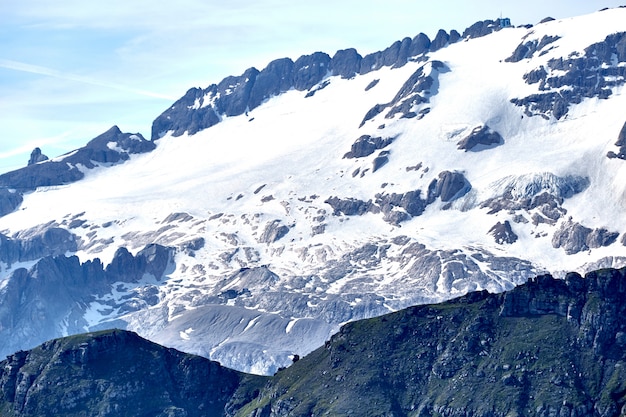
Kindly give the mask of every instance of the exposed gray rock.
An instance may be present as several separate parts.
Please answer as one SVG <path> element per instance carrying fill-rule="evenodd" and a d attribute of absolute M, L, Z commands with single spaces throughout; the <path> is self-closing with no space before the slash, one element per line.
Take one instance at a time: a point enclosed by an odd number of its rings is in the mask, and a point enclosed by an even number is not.
<path fill-rule="evenodd" d="M 343 78 L 349 79 L 355 76 L 360 71 L 362 56 L 353 48 L 341 50 L 336 52 L 331 61 L 331 66 L 333 75 L 339 75 Z"/>
<path fill-rule="evenodd" d="M 372 161 L 373 166 L 372 167 L 372 172 L 376 172 L 378 170 L 383 166 L 389 162 L 389 151 L 381 151 L 377 157 Z"/>
<path fill-rule="evenodd" d="M 377 85 L 380 80 L 381 79 L 374 79 L 366 86 L 365 91 L 368 91 Z"/>
<path fill-rule="evenodd" d="M 258 243 L 265 243 L 269 244 L 274 242 L 280 239 L 286 235 L 290 230 L 288 226 L 282 225 L 280 220 L 275 220 L 267 223 L 262 233 L 258 238 Z"/>
<path fill-rule="evenodd" d="M 462 150 L 475 152 L 490 149 L 496 146 L 502 145 L 504 141 L 501 135 L 497 132 L 493 130 L 485 124 L 484 126 L 479 126 L 473 129 L 469 135 L 457 143 L 458 149 Z"/>
<path fill-rule="evenodd" d="M 528 58 L 532 58 L 536 52 L 540 52 L 548 45 L 560 39 L 560 36 L 552 36 L 544 35 L 541 40 L 537 41 L 538 40 L 529 41 L 521 43 L 518 46 L 511 56 L 505 59 L 506 62 L 518 62 L 524 59 Z"/>
<path fill-rule="evenodd" d="M 50 227 L 43 231 L 35 229 L 32 233 L 27 231 L 17 235 L 15 241 L 18 242 L 20 249 L 19 261 L 35 260 L 47 256 L 57 256 L 62 255 L 68 252 L 72 253 L 77 251 L 77 239 L 73 234 L 65 229 L 56 227 Z"/>
<path fill-rule="evenodd" d="M 449 42 L 450 38 L 450 36 L 445 30 L 441 29 L 439 29 L 434 39 L 431 44 L 430 49 L 431 52 L 434 52 L 447 46 Z"/>
<path fill-rule="evenodd" d="M 253 109 L 259 106 L 262 102 L 271 97 L 287 91 L 293 86 L 293 70 L 294 64 L 292 60 L 288 58 L 282 58 L 270 62 L 256 77 L 251 88 L 247 105 L 249 109 Z"/>
<path fill-rule="evenodd" d="M 173 266 L 174 249 L 156 244 L 150 244 L 140 250 L 135 257 L 124 247 L 118 248 L 111 262 L 106 268 L 107 279 L 111 282 L 136 282 L 144 277 L 146 274 L 157 280 L 161 280 L 170 270 Z"/>
<path fill-rule="evenodd" d="M 31 165 L 48 160 L 48 156 L 44 155 L 41 150 L 40 148 L 36 147 L 31 153 L 29 160 L 27 164 L 27 165 Z"/>
<path fill-rule="evenodd" d="M 310 88 L 308 93 L 304 97 L 307 98 L 314 96 L 315 93 L 325 88 L 329 85 L 330 85 L 330 80 L 327 79 Z"/>
<path fill-rule="evenodd" d="M 0 187 L 0 217 L 12 212 L 18 207 L 20 206 L 23 201 L 23 197 L 21 193 L 20 193 L 15 190 L 4 187 Z"/>
<path fill-rule="evenodd" d="M 555 233 L 552 240 L 553 247 L 558 248 L 563 248 L 568 255 L 574 254 L 583 251 L 604 246 L 608 246 L 616 241 L 620 233 L 614 232 L 610 232 L 606 229 L 602 228 L 593 230 L 571 220 L 571 218 L 567 221 L 562 223 L 560 227 Z"/>
<path fill-rule="evenodd" d="M 525 108 L 525 113 L 529 116 L 539 115 L 545 118 L 552 116 L 558 120 L 566 116 L 570 105 L 579 103 L 586 98 L 592 98 L 607 99 L 612 93 L 612 89 L 622 85 L 626 82 L 626 67 L 619 64 L 626 61 L 626 31 L 607 36 L 604 41 L 593 44 L 587 47 L 583 56 L 578 54 L 567 57 L 555 58 L 548 61 L 547 66 L 533 70 L 524 77 L 529 84 L 539 83 L 539 93 L 530 95 L 524 98 L 514 98 L 510 102 Z M 534 43 L 521 48 L 511 57 L 513 61 L 523 55 L 534 52 Z M 538 51 L 540 45 L 544 46 L 554 41 L 555 37 L 544 37 L 536 47 Z"/>
<path fill-rule="evenodd" d="M 204 90 L 197 88 L 192 88 L 187 91 L 185 95 L 178 100 L 153 121 L 151 137 L 153 141 L 161 137 L 171 131 L 173 136 L 180 136 L 187 132 L 192 135 L 199 131 L 210 127 L 220 122 L 221 118 L 216 112 L 215 108 L 210 105 L 205 105 L 205 96 L 209 98 L 215 97 L 217 90 L 217 85 L 213 84 Z M 195 108 L 197 102 L 199 108 Z"/>
<path fill-rule="evenodd" d="M 504 223 L 499 222 L 490 229 L 488 233 L 492 234 L 497 244 L 511 244 L 517 241 L 518 237 L 513 231 L 510 223 L 507 219 Z"/>
<path fill-rule="evenodd" d="M 552 243 L 553 247 L 558 248 L 563 248 L 567 254 L 571 255 L 589 249 L 587 242 L 587 238 L 591 234 L 592 230 L 570 220 L 562 224 L 559 230 L 557 230 L 553 236 Z"/>
<path fill-rule="evenodd" d="M 238 290 L 238 295 L 249 293 L 248 288 L 255 288 L 255 291 L 260 291 L 267 290 L 277 284 L 280 280 L 279 276 L 274 273 L 267 266 L 259 266 L 261 267 L 245 268 L 241 269 L 229 277 L 225 281 L 225 286 Z M 232 282 L 236 282 L 236 286 L 232 287 Z"/>
<path fill-rule="evenodd" d="M 450 31 L 448 43 L 451 44 L 458 42 L 461 38 L 461 34 L 456 30 L 453 29 Z"/>
<path fill-rule="evenodd" d="M 616 241 L 619 234 L 618 232 L 611 232 L 604 228 L 595 229 L 591 232 L 587 238 L 587 243 L 590 248 L 597 248 L 611 245 L 613 243 Z"/>
<path fill-rule="evenodd" d="M 0 262 L 6 263 L 9 267 L 16 262 L 26 262 L 36 260 L 43 257 L 60 255 L 77 251 L 77 239 L 72 233 L 62 228 L 48 225 L 37 227 L 21 232 L 11 238 L 4 235 L 0 234 Z"/>
<path fill-rule="evenodd" d="M 387 118 L 393 118 L 396 114 L 401 113 L 403 118 L 412 118 L 419 115 L 415 111 L 418 105 L 429 102 L 429 98 L 437 94 L 439 86 L 438 78 L 440 73 L 445 73 L 450 70 L 445 64 L 439 61 L 431 61 L 419 67 L 407 80 L 395 96 L 389 103 L 383 104 L 377 104 L 367 112 L 360 125 L 361 126 L 388 108 L 390 109 L 385 116 Z"/>
<path fill-rule="evenodd" d="M 330 74 L 330 65 L 331 59 L 327 54 L 320 52 L 316 52 L 316 53 L 299 57 L 295 62 L 293 72 L 294 88 L 301 91 L 308 90 Z"/>
<path fill-rule="evenodd" d="M 357 215 L 361 215 L 371 211 L 374 207 L 371 200 L 367 202 L 353 198 L 341 199 L 337 197 L 331 197 L 324 201 L 333 208 L 333 214 L 336 215 L 343 214 L 348 216 Z"/>
<path fill-rule="evenodd" d="M 420 39 L 421 44 L 414 45 L 412 40 L 409 38 L 405 38 L 401 41 L 396 41 L 385 50 L 366 55 L 361 61 L 360 73 L 363 74 L 379 69 L 386 66 L 400 67 L 405 65 L 411 55 L 420 49 L 424 40 Z"/>
<path fill-rule="evenodd" d="M 410 56 L 414 57 L 428 52 L 431 44 L 431 42 L 427 35 L 420 33 L 414 37 L 411 44 Z"/>
<path fill-rule="evenodd" d="M 469 27 L 465 29 L 462 35 L 462 38 L 467 39 L 476 38 L 480 37 L 485 36 L 493 32 L 501 29 L 500 18 L 495 21 L 491 20 L 480 21 L 475 23 Z"/>
<path fill-rule="evenodd" d="M 249 102 L 251 91 L 255 83 L 256 78 L 259 72 L 256 68 L 249 68 L 240 76 L 230 76 L 223 79 L 217 86 L 217 94 L 220 99 L 215 101 L 215 109 L 218 114 L 229 116 L 234 116 L 242 114 L 249 108 Z"/>
<path fill-rule="evenodd" d="M 471 188 L 471 184 L 467 180 L 462 173 L 458 172 L 443 171 L 439 174 L 438 178 L 433 180 L 429 185 L 427 198 L 428 204 L 434 202 L 436 198 L 440 198 L 442 202 L 450 202 L 463 196 L 469 192 Z"/>
<path fill-rule="evenodd" d="M 390 145 L 396 138 L 391 138 L 373 137 L 369 135 L 363 135 L 356 140 L 351 146 L 351 150 L 344 155 L 343 158 L 351 159 L 352 158 L 360 158 L 368 156 L 372 154 L 377 150 L 382 149 Z"/>
<path fill-rule="evenodd" d="M 26 191 L 33 190 L 38 187 L 60 185 L 78 181 L 84 177 L 83 168 L 91 169 L 100 164 L 114 164 L 121 163 L 129 159 L 131 154 L 138 154 L 152 151 L 155 147 L 154 143 L 145 139 L 139 134 L 122 133 L 116 125 L 106 132 L 88 142 L 85 146 L 58 158 L 27 166 L 23 168 L 0 175 L 0 186 Z"/>
<path fill-rule="evenodd" d="M 147 246 L 134 256 L 123 248 L 117 251 L 111 264 L 106 269 L 98 258 L 81 263 L 76 256 L 46 256 L 39 259 L 31 269 L 20 268 L 12 273 L 0 295 L 0 354 L 5 355 L 27 346 L 35 345 L 49 339 L 67 334 L 83 333 L 88 324 L 84 317 L 87 309 L 96 296 L 107 294 L 112 291 L 111 284 L 135 283 L 143 279 L 145 284 L 151 280 L 156 283 L 171 271 L 174 250 L 153 244 Z M 130 291 L 116 302 L 114 297 L 109 298 L 107 309 L 117 309 L 121 313 L 144 309 L 159 302 L 158 289 L 153 285 L 143 285 Z M 30 240 L 29 252 L 23 251 L 22 256 L 28 253 L 40 256 L 46 251 L 41 245 L 57 242 L 53 249 L 46 249 L 50 253 L 60 252 L 68 233 L 62 229 L 50 229 L 45 233 Z M 1 249 L 7 251 L 6 241 L 2 241 Z M 123 285 L 116 290 L 124 290 Z"/>
<path fill-rule="evenodd" d="M 611 151 L 606 155 L 610 158 L 614 158 L 616 157 L 620 159 L 626 160 L 626 122 L 622 128 L 618 136 L 618 140 L 614 145 L 620 148 L 617 154 Z"/>
<path fill-rule="evenodd" d="M 396 224 L 400 221 L 408 220 L 411 216 L 413 217 L 421 215 L 424 211 L 427 205 L 427 201 L 421 198 L 421 190 L 415 190 L 400 194 L 395 193 L 389 194 L 377 194 L 375 201 L 380 208 L 381 211 L 387 215 L 386 220 L 392 223 Z M 390 215 L 397 208 L 401 208 L 410 216 L 403 216 L 399 213 L 394 213 Z"/>

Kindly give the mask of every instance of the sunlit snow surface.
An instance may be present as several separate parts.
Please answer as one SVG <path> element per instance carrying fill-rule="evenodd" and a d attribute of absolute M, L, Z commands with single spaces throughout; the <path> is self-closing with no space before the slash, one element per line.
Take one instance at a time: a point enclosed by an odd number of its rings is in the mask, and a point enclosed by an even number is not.
<path fill-rule="evenodd" d="M 225 119 L 215 126 L 190 136 L 160 138 L 155 150 L 117 166 L 87 171 L 85 179 L 69 186 L 41 189 L 27 195 L 19 210 L 0 219 L 0 228 L 10 233 L 82 213 L 83 227 L 71 230 L 83 239 L 78 255 L 82 261 L 98 257 L 107 265 L 118 247 L 126 246 L 133 254 L 151 242 L 178 248 L 173 272 L 161 280 L 147 279 L 159 289 L 160 304 L 128 315 L 105 309 L 104 299 L 92 303 L 84 316 L 93 327 L 121 317 L 129 328 L 166 345 L 206 355 L 243 370 L 267 374 L 288 363 L 289 355 L 306 353 L 322 344 L 344 319 L 315 308 L 329 296 L 363 292 L 380 296 L 380 310 L 357 310 L 366 303 L 357 296 L 340 299 L 356 310 L 349 320 L 396 309 L 412 303 L 443 300 L 462 293 L 442 282 L 428 283 L 406 277 L 411 260 L 401 257 L 404 247 L 388 243 L 402 235 L 432 251 L 457 249 L 469 255 L 483 253 L 529 261 L 537 271 L 584 271 L 590 264 L 611 256 L 610 265 L 621 267 L 626 250 L 619 240 L 612 245 L 570 255 L 552 246 L 553 231 L 569 217 L 589 228 L 602 228 L 626 233 L 626 161 L 607 158 L 626 119 L 626 95 L 617 87 L 608 100 L 588 99 L 570 109 L 567 117 L 559 121 L 527 116 L 509 100 L 537 93 L 537 86 L 524 83 L 523 75 L 555 57 L 565 57 L 605 38 L 608 34 L 626 30 L 626 9 L 617 9 L 576 18 L 549 22 L 530 28 L 509 28 L 482 38 L 462 41 L 427 56 L 442 62 L 451 70 L 439 75 L 439 92 L 419 108 L 431 108 L 423 119 L 384 119 L 385 111 L 359 128 L 364 116 L 375 104 L 389 103 L 412 73 L 426 62 L 411 62 L 398 69 L 385 68 L 348 80 L 331 76 L 329 85 L 305 99 L 306 92 L 293 90 L 273 98 L 245 115 Z M 513 244 L 498 245 L 487 231 L 498 222 L 513 219 L 506 209 L 491 215 L 479 203 L 498 196 L 504 179 L 548 173 L 561 177 L 573 175 L 589 178 L 590 187 L 562 203 L 568 213 L 555 224 L 511 223 L 519 239 Z M 443 170 L 463 172 L 473 189 L 445 211 L 437 200 L 422 215 L 395 226 L 384 221 L 381 215 L 335 216 L 325 200 L 332 196 L 370 201 L 378 193 L 403 193 L 420 188 L 424 194 L 432 180 Z M 321 273 L 333 260 L 370 242 L 390 245 L 385 258 L 331 282 Z M 366 135 L 398 138 L 389 147 L 389 163 L 377 171 L 353 176 L 354 170 L 371 168 L 373 158 L 342 159 L 357 138 Z M 503 135 L 504 145 L 478 152 L 457 150 L 457 142 L 479 125 L 486 125 Z M 560 37 L 545 54 L 515 63 L 505 62 L 521 41 L 540 39 L 545 35 Z M 224 281 L 240 270 L 264 265 L 281 279 L 265 285 Z M 258 243 L 266 224 L 278 219 L 290 232 L 274 243 Z M 288 297 L 269 306 L 260 295 L 270 293 L 301 294 L 308 309 L 291 305 Z M 246 300 L 228 300 L 218 304 L 213 297 L 230 289 L 251 291 Z M 498 291 L 519 283 L 502 276 L 476 288 Z M 205 247 L 194 251 L 183 250 L 184 244 L 198 237 L 205 238 Z M 132 288 L 117 285 L 107 298 L 120 297 Z M 191 216 L 165 221 L 173 213 L 186 213 Z M 490 266 L 476 257 L 475 262 L 488 274 Z M 312 234 L 312 228 L 324 223 L 324 233 Z M 374 88 L 364 91 L 375 78 L 380 80 Z"/>

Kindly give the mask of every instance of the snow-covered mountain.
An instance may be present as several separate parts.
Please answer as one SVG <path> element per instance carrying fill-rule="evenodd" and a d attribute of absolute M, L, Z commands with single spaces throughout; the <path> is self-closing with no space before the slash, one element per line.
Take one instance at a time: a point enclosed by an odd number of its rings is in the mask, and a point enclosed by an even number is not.
<path fill-rule="evenodd" d="M 508 27 L 505 20 L 478 22 L 462 33 L 440 31 L 432 42 L 423 34 L 396 42 L 384 51 L 362 57 L 353 49 L 273 61 L 262 72 L 253 68 L 203 89 L 193 88 L 154 121 L 151 141 L 113 128 L 75 152 L 48 160 L 37 149 L 26 168 L 0 176 L 0 263 L 0 351 L 4 354 L 31 347 L 53 337 L 95 329 L 123 326 L 159 343 L 215 359 L 227 366 L 254 373 L 269 373 L 323 344 L 341 323 L 381 314 L 415 304 L 444 300 L 476 289 L 502 292 L 543 271 L 555 274 L 626 265 L 626 94 L 626 7 L 569 19 L 545 21 L 534 26 Z"/>

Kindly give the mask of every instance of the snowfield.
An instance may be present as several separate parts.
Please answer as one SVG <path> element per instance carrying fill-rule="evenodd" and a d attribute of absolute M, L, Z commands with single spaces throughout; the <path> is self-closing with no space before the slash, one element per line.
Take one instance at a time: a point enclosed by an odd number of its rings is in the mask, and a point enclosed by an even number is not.
<path fill-rule="evenodd" d="M 239 116 L 225 117 L 216 125 L 192 135 L 163 135 L 152 152 L 134 155 L 123 164 L 84 170 L 85 178 L 68 186 L 42 187 L 26 195 L 18 210 L 0 218 L 0 230 L 9 237 L 38 225 L 85 220 L 70 230 L 79 240 L 77 255 L 82 263 L 98 258 L 106 267 L 121 246 L 135 254 L 153 242 L 175 250 L 165 276 L 144 276 L 140 281 L 113 284 L 109 293 L 96 295 L 83 306 L 83 328 L 125 327 L 157 342 L 186 351 L 198 353 L 243 371 L 267 374 L 319 346 L 344 322 L 403 308 L 411 304 L 440 301 L 474 290 L 503 291 L 542 271 L 562 276 L 568 271 L 581 272 L 601 266 L 626 267 L 626 250 L 621 240 L 626 232 L 626 161 L 608 157 L 626 120 L 623 80 L 606 99 L 591 97 L 569 107 L 566 117 L 531 115 L 510 100 L 539 93 L 539 84 L 528 84 L 523 76 L 555 59 L 570 57 L 611 34 L 626 31 L 626 9 L 620 8 L 569 19 L 551 21 L 531 27 L 507 28 L 479 38 L 463 40 L 415 59 L 398 68 L 386 67 L 348 79 L 330 75 L 314 95 L 292 89 Z M 357 215 L 338 212 L 325 201 L 333 197 L 377 204 L 377 198 L 419 190 L 425 202 L 430 184 L 444 172 L 461 173 L 472 188 L 450 202 L 435 197 L 420 213 L 400 222 L 388 221 L 379 207 Z M 419 117 L 386 117 L 389 107 L 363 123 L 364 117 L 375 105 L 391 103 L 408 79 L 421 67 L 434 81 L 424 101 L 410 107 Z M 569 253 L 554 245 L 555 235 L 567 221 L 620 234 L 609 244 Z M 343 158 L 361 136 L 393 138 L 393 143 L 365 157 Z M 502 136 L 503 143 L 461 150 L 459 142 L 483 125 Z M 518 44 L 546 37 L 560 37 L 529 58 L 507 63 Z M 543 205 L 526 203 L 494 210 L 490 202 L 531 200 L 543 192 L 557 197 Z M 506 221 L 517 238 L 511 243 L 498 243 L 490 229 Z M 13 271 L 25 265 L 3 265 L 0 292 Z M 388 158 L 377 170 L 372 169 L 375 158 Z M 433 69 L 435 60 L 445 64 L 445 69 Z M 392 212 L 406 212 L 406 207 L 395 206 Z M 154 303 L 141 302 L 155 296 Z"/>

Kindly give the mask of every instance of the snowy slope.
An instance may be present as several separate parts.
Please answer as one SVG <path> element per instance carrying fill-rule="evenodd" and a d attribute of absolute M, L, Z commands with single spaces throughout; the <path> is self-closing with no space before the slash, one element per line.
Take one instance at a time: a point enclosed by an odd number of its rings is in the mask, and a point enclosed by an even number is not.
<path fill-rule="evenodd" d="M 310 93 L 291 89 L 241 115 L 222 118 L 218 123 L 193 135 L 163 135 L 152 152 L 134 155 L 124 164 L 85 171 L 85 178 L 68 186 L 41 187 L 25 195 L 19 210 L 0 218 L 0 230 L 9 237 L 39 225 L 69 229 L 78 243 L 75 253 L 82 262 L 100 260 L 105 267 L 113 261 L 120 246 L 135 254 L 153 242 L 174 250 L 163 276 L 145 274 L 139 281 L 111 283 L 110 290 L 94 292 L 74 314 L 77 328 L 127 327 L 157 342 L 210 357 L 240 370 L 268 373 L 322 344 L 341 323 L 402 308 L 411 304 L 443 300 L 476 289 L 503 291 L 540 272 L 584 271 L 599 266 L 626 266 L 626 251 L 621 241 L 625 231 L 626 161 L 608 157 L 626 120 L 622 78 L 617 76 L 608 98 L 588 97 L 571 105 L 560 119 L 550 112 L 533 114 L 511 101 L 540 93 L 540 84 L 528 84 L 523 76 L 538 68 L 550 68 L 550 60 L 586 54 L 584 49 L 626 29 L 626 9 L 621 8 L 570 19 L 552 21 L 532 27 L 507 28 L 479 38 L 467 39 L 415 58 L 399 68 L 385 67 L 347 79 L 330 75 Z M 392 142 L 363 157 L 343 157 L 364 134 Z M 459 150 L 461 142 L 485 125 L 503 140 Z M 516 62 L 508 61 L 520 43 L 556 38 L 539 51 Z M 3 266 L 2 279 L 5 286 L 22 263 Z M 394 104 L 421 95 L 402 111 L 386 118 Z M 413 76 L 425 83 L 402 96 L 403 86 Z M 508 231 L 510 243 L 489 233 L 498 223 Z M 448 180 L 467 184 L 444 198 Z M 369 111 L 378 105 L 387 105 L 376 115 Z M 625 68 L 616 55 L 614 68 Z M 348 203 L 362 208 L 350 213 Z M 72 332 L 62 323 L 59 332 Z"/>

